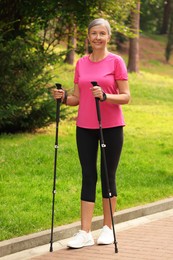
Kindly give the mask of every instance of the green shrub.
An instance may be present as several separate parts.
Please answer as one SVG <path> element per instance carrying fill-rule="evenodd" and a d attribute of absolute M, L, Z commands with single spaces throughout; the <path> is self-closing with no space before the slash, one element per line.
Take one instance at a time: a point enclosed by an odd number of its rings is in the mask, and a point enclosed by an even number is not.
<path fill-rule="evenodd" d="M 38 43 L 38 38 L 36 42 L 29 36 L 22 38 L 18 36 L 17 38 L 10 40 L 4 44 L 3 39 L 0 39 L 0 58 L 1 62 L 0 71 L 0 86 L 1 90 L 0 101 L 0 132 L 32 131 L 38 127 L 44 126 L 51 122 L 54 118 L 54 103 L 48 87 L 50 80 L 49 66 L 55 59 L 55 55 L 46 53 Z"/>

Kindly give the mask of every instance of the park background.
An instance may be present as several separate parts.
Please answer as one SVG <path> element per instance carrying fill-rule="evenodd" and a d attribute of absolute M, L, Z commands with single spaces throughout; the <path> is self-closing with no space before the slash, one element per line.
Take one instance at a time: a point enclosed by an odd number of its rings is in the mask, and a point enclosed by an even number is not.
<path fill-rule="evenodd" d="M 78 58 L 90 50 L 86 38 L 86 29 L 88 22 L 94 18 L 103 17 L 109 20 L 113 29 L 112 39 L 109 50 L 122 56 L 127 64 L 132 99 L 129 105 L 123 107 L 126 124 L 124 148 L 117 174 L 118 192 L 118 200 L 117 211 L 123 209 L 156 201 L 173 195 L 172 182 L 173 184 L 172 157 L 173 107 L 172 103 L 173 91 L 173 57 L 172 53 L 173 43 L 173 1 L 120 1 L 79 1 L 41 1 L 12 1 L 5 0 L 0 2 L 0 55 L 1 59 L 0 74 L 0 86 L 1 90 L 0 101 L 0 161 L 1 165 L 0 172 L 0 222 L 0 239 L 3 240 L 51 228 L 52 188 L 53 176 L 56 104 L 51 95 L 50 91 L 56 82 L 60 83 L 70 92 L 73 87 L 73 77 L 75 63 Z M 75 138 L 75 120 L 77 113 L 77 107 L 71 108 L 61 105 L 61 118 L 59 126 L 59 143 L 57 169 L 57 181 L 55 209 L 55 227 L 79 220 L 80 216 L 80 195 L 81 171 L 78 159 Z M 102 215 L 100 177 L 97 186 L 97 199 L 94 216 Z"/>

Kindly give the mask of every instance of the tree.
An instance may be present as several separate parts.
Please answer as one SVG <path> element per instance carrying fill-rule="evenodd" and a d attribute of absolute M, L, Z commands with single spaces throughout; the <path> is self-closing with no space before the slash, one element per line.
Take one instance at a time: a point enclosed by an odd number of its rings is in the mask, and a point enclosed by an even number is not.
<path fill-rule="evenodd" d="M 41 2 L 45 5 L 41 10 L 40 4 L 32 0 L 30 1 L 23 1 L 17 0 L 13 1 L 5 0 L 0 1 L 0 29 L 1 33 L 0 40 L 0 58 L 1 62 L 0 71 L 0 88 L 1 92 L 0 99 L 0 132 L 11 132 L 33 130 L 38 127 L 44 126 L 53 120 L 53 109 L 51 102 L 50 94 L 47 88 L 47 85 L 50 80 L 50 76 L 45 68 L 50 63 L 54 61 L 54 55 L 45 51 L 42 45 L 42 37 L 38 33 L 45 25 L 51 17 L 52 13 L 55 12 L 55 8 L 52 9 L 52 5 L 46 5 L 49 2 L 45 0 Z"/>
<path fill-rule="evenodd" d="M 65 62 L 72 65 L 74 64 L 75 55 L 76 43 L 75 25 L 71 26 L 69 24 L 68 32 L 67 47 L 67 51 L 66 56 L 64 62 Z"/>
<path fill-rule="evenodd" d="M 162 26 L 160 32 L 162 34 L 166 34 L 168 31 L 169 19 L 170 15 L 171 1 L 172 0 L 166 0 L 168 1 L 163 1 L 164 6 L 163 17 L 162 22 Z"/>
<path fill-rule="evenodd" d="M 166 1 L 162 0 L 143 0 L 141 1 L 140 14 L 140 29 L 143 31 L 153 33 L 160 33 L 161 28 L 162 24 L 164 2 Z"/>
<path fill-rule="evenodd" d="M 139 0 L 136 4 L 136 9 L 133 9 L 131 12 L 131 30 L 135 35 L 135 37 L 131 38 L 130 37 L 129 44 L 129 56 L 128 65 L 127 67 L 129 72 L 138 72 L 139 70 L 139 29 L 140 11 L 140 2 Z"/>
<path fill-rule="evenodd" d="M 169 62 L 170 57 L 173 50 L 173 0 L 171 0 L 170 9 L 170 13 L 171 13 L 169 21 L 168 37 L 168 39 L 165 53 L 166 61 Z"/>

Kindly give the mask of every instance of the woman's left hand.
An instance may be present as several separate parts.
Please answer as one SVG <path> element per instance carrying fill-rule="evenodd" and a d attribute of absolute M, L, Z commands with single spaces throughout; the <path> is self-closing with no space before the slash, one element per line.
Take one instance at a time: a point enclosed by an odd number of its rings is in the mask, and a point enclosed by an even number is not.
<path fill-rule="evenodd" d="M 95 98 L 99 98 L 101 101 L 103 98 L 103 92 L 100 86 L 95 86 L 91 88 L 92 93 Z"/>

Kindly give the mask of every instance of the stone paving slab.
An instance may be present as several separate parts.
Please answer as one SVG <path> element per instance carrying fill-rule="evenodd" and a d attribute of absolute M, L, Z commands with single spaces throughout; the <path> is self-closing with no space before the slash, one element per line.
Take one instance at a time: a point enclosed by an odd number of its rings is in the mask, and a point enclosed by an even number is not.
<path fill-rule="evenodd" d="M 115 254 L 114 245 L 103 246 L 99 246 L 95 245 L 90 247 L 86 247 L 81 249 L 70 249 L 64 248 L 60 250 L 37 257 L 31 258 L 33 260 L 53 260 L 57 259 L 62 260 L 72 260 L 99 260 L 103 259 L 108 260 L 114 259 L 121 260 L 121 259 L 130 260 L 138 259 L 143 260 L 173 260 L 173 210 L 172 212 L 172 216 L 168 216 L 164 218 L 147 223 L 139 225 L 117 233 L 118 247 L 119 251 L 118 254 Z"/>

